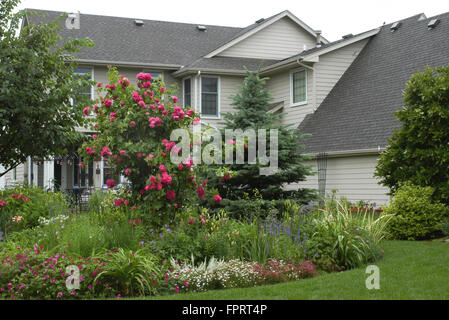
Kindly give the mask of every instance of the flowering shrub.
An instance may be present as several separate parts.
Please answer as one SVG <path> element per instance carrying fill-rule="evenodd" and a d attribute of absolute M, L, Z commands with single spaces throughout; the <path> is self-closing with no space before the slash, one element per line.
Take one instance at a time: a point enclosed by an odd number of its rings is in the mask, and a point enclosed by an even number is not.
<path fill-rule="evenodd" d="M 311 262 L 307 260 L 299 264 L 286 263 L 281 260 L 279 261 L 275 259 L 268 259 L 267 263 L 263 265 L 256 263 L 255 262 L 254 269 L 257 273 L 257 278 L 261 284 L 266 284 L 282 282 L 293 281 L 314 276 L 316 272 L 316 270 L 314 266 Z"/>
<path fill-rule="evenodd" d="M 11 299 L 30 299 L 34 298 L 51 299 L 67 299 L 92 298 L 99 295 L 107 297 L 112 297 L 119 293 L 114 284 L 95 280 L 97 274 L 104 269 L 106 260 L 103 258 L 75 258 L 64 252 L 52 254 L 41 252 L 42 247 L 35 247 L 32 249 L 22 249 L 19 245 L 16 249 L 4 250 L 0 253 L 0 297 Z M 67 266 L 76 266 L 80 273 L 80 290 L 68 290 L 66 286 L 66 281 L 70 275 L 66 273 Z"/>
<path fill-rule="evenodd" d="M 177 106 L 178 98 L 173 93 L 173 89 L 166 89 L 164 81 L 152 81 L 151 74 L 141 73 L 137 74 L 137 87 L 136 89 L 124 75 L 118 75 L 117 69 L 111 68 L 109 72 L 110 83 L 104 87 L 100 82 L 97 87 L 101 96 L 99 105 L 94 105 L 92 109 L 96 115 L 93 126 L 98 133 L 93 135 L 91 140 L 83 144 L 81 152 L 87 159 L 98 160 L 102 157 L 108 160 L 114 168 L 115 174 L 123 174 L 130 183 L 130 188 L 134 202 L 138 206 L 144 202 L 145 208 L 158 218 L 156 222 L 162 225 L 171 219 L 177 211 L 193 200 L 196 191 L 200 199 L 204 197 L 203 185 L 196 182 L 196 170 L 193 166 L 193 161 L 189 154 L 174 145 L 178 141 L 170 141 L 170 135 L 174 129 L 188 129 L 197 119 L 193 110 L 187 110 Z M 182 156 L 185 160 L 178 163 L 171 163 L 170 158 L 170 153 Z M 109 188 L 113 188 L 117 182 L 111 179 L 107 183 Z M 86 113 L 91 110 L 88 106 Z"/>
<path fill-rule="evenodd" d="M 98 224 L 102 225 L 111 226 L 122 223 L 128 220 L 132 210 L 131 202 L 132 200 L 130 192 L 126 188 L 122 187 L 117 189 L 109 189 L 106 194 L 102 194 L 102 199 L 97 195 L 94 200 L 96 207 L 95 209 L 92 205 L 89 211 L 90 211 L 90 215 Z"/>
<path fill-rule="evenodd" d="M 211 258 L 208 263 L 205 261 L 195 268 L 194 263 L 181 264 L 173 260 L 170 262 L 173 269 L 172 278 L 177 283 L 177 287 L 184 291 L 192 291 L 196 292 L 214 289 L 222 289 L 255 286 L 257 283 L 257 273 L 253 267 L 253 263 L 244 262 L 235 259 L 230 261 L 218 260 Z"/>
<path fill-rule="evenodd" d="M 33 187 L 15 186 L 15 187 L 0 191 L 0 197 L 2 205 L 0 205 L 0 230 L 8 232 L 20 230 L 24 228 L 29 228 L 37 226 L 40 217 L 48 218 L 62 214 L 67 214 L 68 206 L 64 197 L 61 193 L 55 193 L 43 190 L 37 187 Z"/>
<path fill-rule="evenodd" d="M 51 254 L 43 251 L 43 246 L 38 246 L 31 249 L 18 247 L 0 251 L 0 297 L 10 299 L 82 299 L 104 297 L 115 297 L 151 294 L 156 292 L 155 282 L 161 278 L 160 271 L 155 258 L 150 254 L 139 251 L 126 251 L 122 249 L 112 251 L 97 257 L 74 257 L 65 252 Z M 66 283 L 73 274 L 67 273 L 68 266 L 75 266 L 79 271 L 79 289 L 67 287 Z M 73 285 L 75 281 L 69 282 Z"/>

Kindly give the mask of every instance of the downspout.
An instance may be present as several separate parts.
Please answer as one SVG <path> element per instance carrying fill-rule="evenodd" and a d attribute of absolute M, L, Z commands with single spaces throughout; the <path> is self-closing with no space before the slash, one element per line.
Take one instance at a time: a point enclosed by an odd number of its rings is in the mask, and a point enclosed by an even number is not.
<path fill-rule="evenodd" d="M 313 111 L 315 112 L 317 108 L 316 89 L 316 77 L 315 70 L 314 68 L 300 62 L 301 58 L 298 58 L 296 61 L 297 64 L 312 71 L 313 76 L 312 81 L 313 99 Z"/>

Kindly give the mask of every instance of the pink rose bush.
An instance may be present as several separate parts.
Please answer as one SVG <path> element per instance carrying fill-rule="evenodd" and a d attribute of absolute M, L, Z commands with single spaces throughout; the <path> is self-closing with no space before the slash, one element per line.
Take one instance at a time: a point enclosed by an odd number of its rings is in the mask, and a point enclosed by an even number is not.
<path fill-rule="evenodd" d="M 143 205 L 152 213 L 159 216 L 161 221 L 165 221 L 174 215 L 176 211 L 181 209 L 196 199 L 205 199 L 206 191 L 201 183 L 196 181 L 198 168 L 193 166 L 193 159 L 186 157 L 184 162 L 172 163 L 170 153 L 185 157 L 181 149 L 175 145 L 180 141 L 170 141 L 171 132 L 176 129 L 186 129 L 190 131 L 191 125 L 196 121 L 197 116 L 193 110 L 183 108 L 178 104 L 179 100 L 174 94 L 172 89 L 167 89 L 163 81 L 152 81 L 151 75 L 146 73 L 139 73 L 136 78 L 137 82 L 136 89 L 125 76 L 119 75 L 116 69 L 111 68 L 109 72 L 109 84 L 97 88 L 101 103 L 94 107 L 96 118 L 91 120 L 96 131 L 95 138 L 85 142 L 80 150 L 83 156 L 90 160 L 98 161 L 102 158 L 107 159 L 113 168 L 115 175 L 124 175 L 130 184 L 129 188 L 136 206 Z M 107 184 L 109 188 L 114 188 L 118 181 L 108 180 Z M 211 198 L 211 201 L 220 202 L 221 198 Z"/>

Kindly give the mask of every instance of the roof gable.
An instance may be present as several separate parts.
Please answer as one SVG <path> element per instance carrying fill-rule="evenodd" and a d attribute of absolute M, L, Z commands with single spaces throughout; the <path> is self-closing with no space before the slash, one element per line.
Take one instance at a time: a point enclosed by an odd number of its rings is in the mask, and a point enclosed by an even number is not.
<path fill-rule="evenodd" d="M 244 54 L 240 53 L 248 46 L 250 51 L 253 46 L 271 32 L 275 33 L 271 35 L 276 37 L 276 33 L 282 29 L 293 35 L 293 38 L 285 39 L 281 44 L 288 44 L 289 41 L 300 38 L 303 39 L 294 43 L 297 47 L 290 54 L 282 55 L 283 59 L 287 57 L 304 50 L 304 44 L 308 45 L 309 48 L 314 45 L 316 41 L 317 33 L 311 28 L 287 10 L 244 29 L 234 38 L 204 56 L 206 58 L 211 58 L 218 55 L 225 56 L 234 56 L 239 53 L 241 57 L 254 58 L 280 59 L 280 54 L 264 57 L 258 55 Z M 323 36 L 320 41 L 324 44 L 329 43 Z M 269 49 L 264 51 L 271 51 L 272 47 Z M 282 31 L 280 39 L 282 42 Z M 280 43 L 278 39 L 278 44 Z"/>

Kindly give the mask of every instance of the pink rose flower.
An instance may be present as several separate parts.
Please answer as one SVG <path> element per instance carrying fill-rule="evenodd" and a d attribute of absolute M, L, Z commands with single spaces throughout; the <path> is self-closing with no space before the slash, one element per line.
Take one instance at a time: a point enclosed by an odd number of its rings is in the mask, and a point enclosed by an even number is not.
<path fill-rule="evenodd" d="M 135 121 L 131 121 L 130 124 L 131 127 L 135 127 L 136 124 Z"/>
<path fill-rule="evenodd" d="M 214 198 L 215 203 L 217 203 L 217 204 L 221 202 L 222 201 L 222 197 L 219 195 L 215 195 Z"/>
<path fill-rule="evenodd" d="M 203 186 L 200 186 L 197 190 L 199 200 L 200 199 L 204 199 L 205 192 Z"/>
<path fill-rule="evenodd" d="M 104 105 L 108 108 L 110 108 L 112 105 L 112 101 L 110 99 L 106 99 L 105 101 L 104 99 Z"/>
<path fill-rule="evenodd" d="M 170 190 L 168 190 L 166 194 L 167 199 L 170 200 L 170 201 L 175 199 L 175 192 L 174 192 Z"/>
<path fill-rule="evenodd" d="M 109 189 L 110 187 L 110 189 L 113 188 L 115 185 L 115 180 L 111 179 L 108 179 L 106 182 L 106 183 Z"/>

